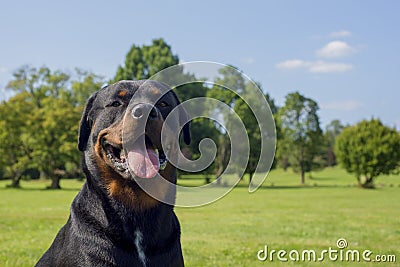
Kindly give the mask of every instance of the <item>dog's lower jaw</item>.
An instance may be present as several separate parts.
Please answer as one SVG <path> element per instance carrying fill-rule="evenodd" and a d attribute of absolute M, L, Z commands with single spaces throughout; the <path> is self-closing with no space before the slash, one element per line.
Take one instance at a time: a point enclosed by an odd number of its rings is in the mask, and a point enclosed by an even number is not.
<path fill-rule="evenodd" d="M 135 175 L 129 166 L 127 152 L 123 149 L 121 145 L 116 146 L 106 141 L 101 140 L 100 145 L 96 146 L 101 148 L 99 152 L 97 152 L 101 154 L 100 157 L 103 158 L 107 165 L 111 167 L 123 177 L 127 179 L 133 179 L 134 174 Z M 158 167 L 159 171 L 163 171 L 166 167 L 168 162 L 167 152 L 168 154 L 171 146 L 169 145 L 166 152 L 163 151 L 156 148 L 152 149 L 158 158 Z M 144 151 L 143 153 L 148 153 Z"/>

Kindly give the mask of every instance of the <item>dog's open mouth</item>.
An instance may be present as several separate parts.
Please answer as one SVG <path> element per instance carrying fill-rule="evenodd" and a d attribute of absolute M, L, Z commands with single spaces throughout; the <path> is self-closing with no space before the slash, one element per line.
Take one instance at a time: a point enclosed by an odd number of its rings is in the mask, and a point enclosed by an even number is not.
<path fill-rule="evenodd" d="M 168 161 L 164 150 L 156 147 L 148 136 L 144 135 L 143 137 L 137 138 L 133 144 L 126 145 L 125 150 L 122 146 L 122 144 L 114 144 L 105 139 L 102 139 L 102 146 L 110 162 L 116 170 L 124 175 L 124 176 L 129 177 L 129 169 L 133 172 L 135 176 L 142 178 L 152 178 L 160 171 L 164 170 Z"/>

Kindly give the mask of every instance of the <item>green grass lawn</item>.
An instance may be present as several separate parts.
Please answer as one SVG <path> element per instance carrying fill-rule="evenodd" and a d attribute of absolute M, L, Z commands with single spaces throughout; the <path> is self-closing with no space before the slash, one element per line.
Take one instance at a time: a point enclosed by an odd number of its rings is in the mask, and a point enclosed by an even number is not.
<path fill-rule="evenodd" d="M 400 261 L 400 176 L 379 177 L 376 182 L 380 186 L 373 191 L 354 187 L 355 179 L 339 169 L 328 169 L 312 174 L 312 178 L 307 177 L 307 186 L 303 187 L 298 186 L 301 179 L 291 172 L 273 171 L 260 189 L 252 194 L 248 194 L 245 180 L 227 196 L 216 202 L 199 208 L 175 208 L 182 225 L 182 244 L 186 266 L 317 266 L 315 262 L 280 262 L 276 260 L 261 262 L 257 260 L 257 252 L 267 245 L 270 250 L 314 250 L 318 253 L 330 247 L 337 250 L 336 241 L 340 238 L 345 238 L 348 243 L 348 249 L 371 250 L 373 254 L 396 255 L 397 263 L 353 263 L 325 261 L 324 266 L 398 266 Z M 0 181 L 0 266 L 32 266 L 50 245 L 60 227 L 65 223 L 68 217 L 70 203 L 83 183 L 73 180 L 61 180 L 61 186 L 65 189 L 57 191 L 43 190 L 49 182 L 35 181 L 22 183 L 23 189 L 4 189 L 8 181 Z M 204 180 L 186 177 L 179 182 L 183 184 L 201 184 Z"/>

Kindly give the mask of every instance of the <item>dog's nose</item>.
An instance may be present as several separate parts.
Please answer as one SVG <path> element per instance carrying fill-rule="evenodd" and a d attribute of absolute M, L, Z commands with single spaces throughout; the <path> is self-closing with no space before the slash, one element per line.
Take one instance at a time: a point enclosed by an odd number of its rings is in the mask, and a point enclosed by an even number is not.
<path fill-rule="evenodd" d="M 133 118 L 138 119 L 148 116 L 149 119 L 154 119 L 158 118 L 158 112 L 156 108 L 153 105 L 149 104 L 141 103 L 143 104 L 137 104 L 137 105 L 133 107 L 131 114 Z"/>

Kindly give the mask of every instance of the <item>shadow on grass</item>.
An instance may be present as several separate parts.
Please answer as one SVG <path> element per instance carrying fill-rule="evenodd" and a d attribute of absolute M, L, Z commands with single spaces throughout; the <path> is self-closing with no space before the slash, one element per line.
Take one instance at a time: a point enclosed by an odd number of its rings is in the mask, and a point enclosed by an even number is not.
<path fill-rule="evenodd" d="M 337 180 L 337 178 L 329 177 L 308 177 L 308 179 L 310 179 L 312 181 L 324 181 Z"/>
<path fill-rule="evenodd" d="M 288 185 L 275 185 L 272 183 L 268 183 L 270 184 L 263 185 L 257 188 L 260 189 L 264 190 L 277 189 L 307 189 L 328 188 L 357 188 L 357 184 L 321 184 L 313 183 L 315 184 L 295 185 L 296 184 Z M 227 188 L 231 187 L 242 188 L 248 188 L 250 184 L 242 182 L 240 182 L 234 186 L 227 184 L 215 184 L 211 187 L 218 188 Z M 178 181 L 178 185 L 180 186 L 191 187 L 197 187 L 206 185 L 206 183 L 195 183 L 187 184 L 183 181 Z"/>
<path fill-rule="evenodd" d="M 3 191 L 11 190 L 20 191 L 46 191 L 50 192 L 55 191 L 53 192 L 62 191 L 78 191 L 82 188 L 83 182 L 82 185 L 72 186 L 63 187 L 61 182 L 61 188 L 57 189 L 50 188 L 49 184 L 48 184 L 44 182 L 40 183 L 35 181 L 24 181 L 23 185 L 20 184 L 18 187 L 12 186 L 12 184 L 10 183 L 0 185 L 0 190 Z M 5 182 L 8 180 L 4 180 L 1 182 Z"/>
<path fill-rule="evenodd" d="M 81 187 L 71 188 L 65 188 L 61 187 L 61 189 L 53 189 L 45 187 L 43 188 L 38 188 L 22 187 L 14 188 L 16 187 L 11 187 L 3 186 L 5 187 L 0 187 L 0 191 L 14 190 L 19 191 L 45 191 L 50 192 L 55 191 L 53 192 L 64 191 L 78 191 L 82 188 Z"/>
<path fill-rule="evenodd" d="M 258 188 L 261 189 L 267 190 L 271 189 L 309 189 L 328 188 L 349 188 L 356 187 L 355 185 L 351 184 L 347 185 L 263 185 Z M 235 186 L 237 187 L 240 188 L 248 188 L 248 184 L 239 184 Z"/>
<path fill-rule="evenodd" d="M 400 184 L 396 185 L 392 184 L 387 185 L 385 184 L 378 184 L 373 188 L 368 188 L 368 189 L 361 187 L 356 184 L 320 184 L 314 183 L 303 185 L 274 185 L 273 182 L 265 185 L 261 185 L 258 189 L 263 190 L 271 190 L 280 189 L 278 190 L 287 189 L 301 189 L 336 188 L 356 188 L 370 190 L 378 190 L 387 187 L 399 187 L 400 189 Z M 28 187 L 24 186 L 21 186 L 17 188 L 8 186 L 10 185 L 8 184 L 0 187 L 0 191 L 16 190 L 17 191 L 39 191 L 53 192 L 66 191 L 79 191 L 83 186 L 71 187 L 61 187 L 61 189 L 52 189 L 47 187 L 47 185 L 43 185 L 42 187 L 32 187 L 30 184 Z M 207 183 L 200 183 L 186 184 L 185 181 L 193 180 L 192 179 L 185 179 L 178 180 L 178 185 L 186 187 L 194 187 L 203 186 Z M 240 188 L 248 188 L 248 183 L 241 182 L 233 187 Z M 215 188 L 223 188 L 232 187 L 229 185 L 225 185 L 214 185 Z M 327 178 L 318 178 L 321 180 L 327 180 Z M 193 179 L 194 180 L 205 180 L 204 179 Z"/>

